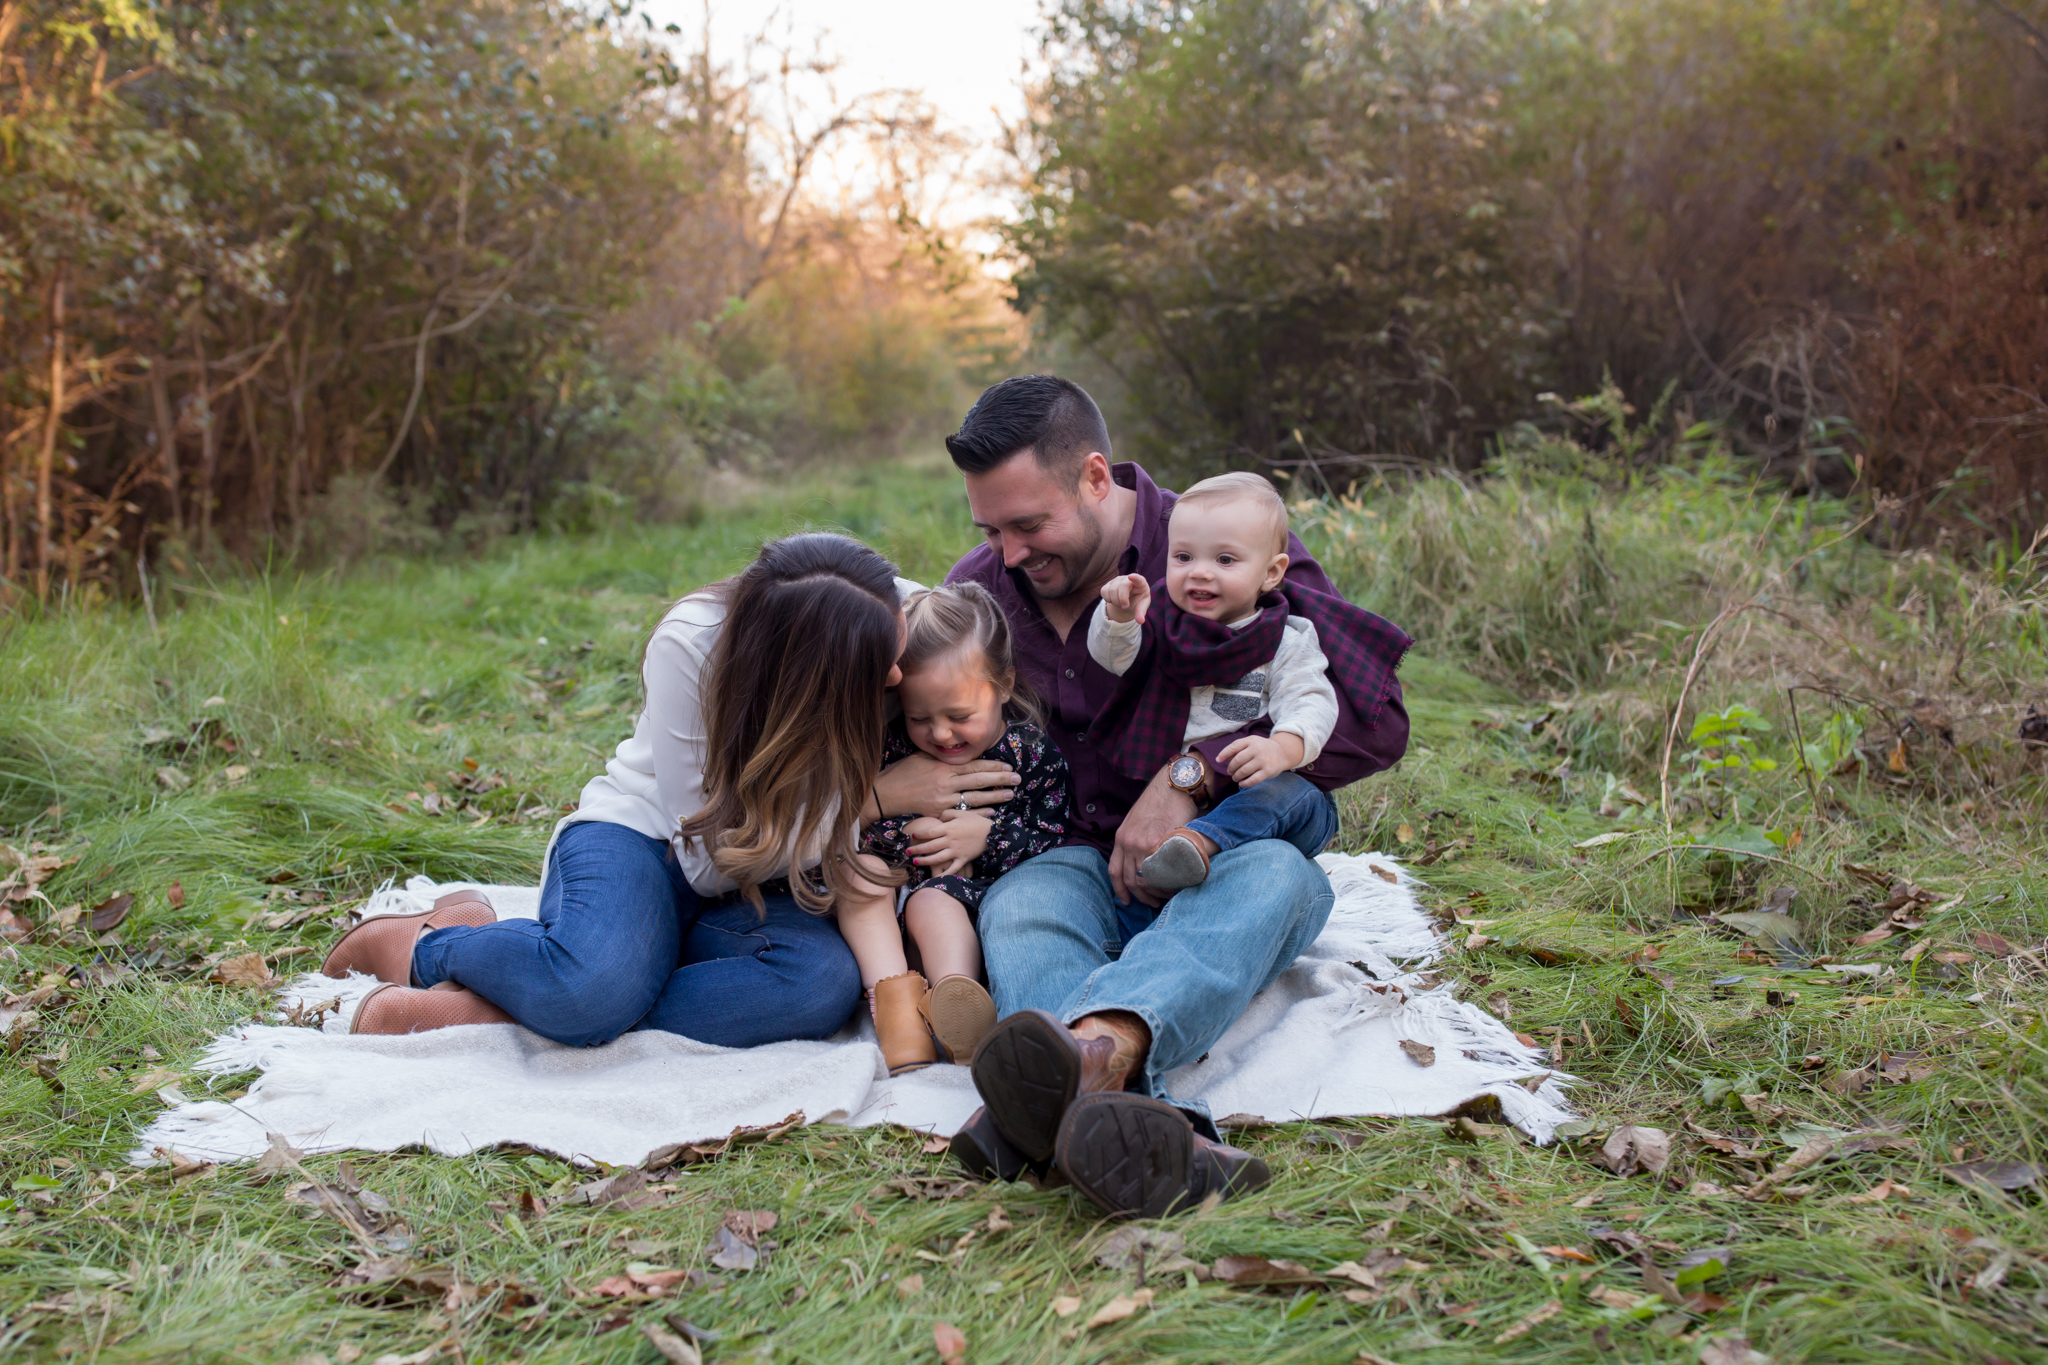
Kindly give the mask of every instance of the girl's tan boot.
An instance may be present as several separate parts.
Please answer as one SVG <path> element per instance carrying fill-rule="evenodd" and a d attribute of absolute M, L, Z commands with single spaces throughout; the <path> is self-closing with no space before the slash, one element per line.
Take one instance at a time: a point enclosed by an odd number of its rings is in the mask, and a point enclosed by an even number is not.
<path fill-rule="evenodd" d="M 930 1066 L 938 1059 L 926 1018 L 929 987 L 920 973 L 908 972 L 879 980 L 873 988 L 871 1000 L 877 1038 L 890 1074 L 896 1075 Z"/>
<path fill-rule="evenodd" d="M 942 977 L 931 989 L 926 1009 L 927 1021 L 947 1060 L 960 1065 L 967 1065 L 981 1040 L 997 1020 L 996 1009 L 988 992 L 978 981 L 963 975 Z"/>

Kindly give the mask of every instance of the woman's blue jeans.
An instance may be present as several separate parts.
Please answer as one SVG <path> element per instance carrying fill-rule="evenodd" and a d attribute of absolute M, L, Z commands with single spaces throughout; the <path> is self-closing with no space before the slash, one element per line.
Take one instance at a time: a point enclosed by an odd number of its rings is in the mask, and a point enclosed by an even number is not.
<path fill-rule="evenodd" d="M 863 996 L 858 969 L 832 918 L 807 913 L 788 896 L 767 896 L 765 920 L 744 899 L 701 899 L 684 878 L 671 846 L 620 825 L 593 821 L 569 825 L 556 841 L 542 888 L 538 920 L 511 919 L 484 926 L 442 928 L 422 936 L 414 950 L 413 973 L 420 987 L 451 980 L 493 1002 L 535 1033 L 572 1046 L 601 1044 L 633 1029 L 655 1029 L 722 1046 L 744 1047 L 778 1041 L 829 1037 L 844 1025 Z"/>

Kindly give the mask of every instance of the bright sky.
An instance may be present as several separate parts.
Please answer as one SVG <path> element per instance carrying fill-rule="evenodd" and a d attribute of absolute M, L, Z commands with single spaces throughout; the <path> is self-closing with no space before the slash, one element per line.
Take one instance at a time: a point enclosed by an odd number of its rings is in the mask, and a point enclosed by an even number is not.
<path fill-rule="evenodd" d="M 715 56 L 729 61 L 738 57 L 748 39 L 766 28 L 771 41 L 807 55 L 815 44 L 844 62 L 834 78 L 840 99 L 884 88 L 918 90 L 937 107 L 943 121 L 968 133 L 979 144 L 995 142 L 1004 121 L 1016 121 L 1023 114 L 1022 71 L 1037 49 L 1031 35 L 1040 18 L 1039 0 L 712 0 L 711 29 Z M 693 39 L 702 26 L 702 0 L 651 0 L 648 7 L 658 22 L 674 21 Z M 983 197 L 958 203 L 946 217 L 955 221 L 1001 210 L 1001 205 Z"/>

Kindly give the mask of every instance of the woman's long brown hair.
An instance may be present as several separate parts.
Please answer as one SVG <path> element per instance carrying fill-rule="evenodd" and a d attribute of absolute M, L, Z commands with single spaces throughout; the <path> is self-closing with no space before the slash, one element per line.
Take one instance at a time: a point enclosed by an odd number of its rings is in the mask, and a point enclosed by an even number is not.
<path fill-rule="evenodd" d="M 708 736 L 703 807 L 679 827 L 683 838 L 702 843 L 714 864 L 758 910 L 764 908 L 759 885 L 787 870 L 795 900 L 814 913 L 829 909 L 852 875 L 860 810 L 869 797 L 884 748 L 886 683 L 901 646 L 895 566 L 873 550 L 845 536 L 809 532 L 767 543 L 746 570 L 711 589 L 727 603 L 727 617 L 713 651 L 704 688 Z M 798 868 L 809 849 L 822 853 L 822 892 Z"/>

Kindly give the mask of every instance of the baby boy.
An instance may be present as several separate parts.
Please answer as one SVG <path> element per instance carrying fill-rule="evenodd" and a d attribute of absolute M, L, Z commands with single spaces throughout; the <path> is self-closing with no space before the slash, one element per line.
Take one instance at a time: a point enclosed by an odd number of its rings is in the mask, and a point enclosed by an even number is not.
<path fill-rule="evenodd" d="M 1253 473 L 1231 473 L 1203 480 L 1183 493 L 1170 514 L 1165 589 L 1168 604 L 1154 604 L 1152 588 L 1140 574 L 1121 576 L 1106 584 L 1087 637 L 1090 655 L 1121 678 L 1137 667 L 1148 671 L 1138 688 L 1121 687 L 1116 740 L 1124 744 L 1184 715 L 1168 780 L 1205 805 L 1208 772 L 1191 747 L 1268 719 L 1270 734 L 1246 733 L 1222 750 L 1218 762 L 1239 789 L 1168 835 L 1138 869 L 1147 886 L 1170 893 L 1200 884 L 1216 854 L 1257 839 L 1282 838 L 1313 858 L 1337 835 L 1336 802 L 1296 771 L 1315 762 L 1338 721 L 1338 702 L 1314 623 L 1290 611 L 1279 592 L 1289 563 L 1287 511 L 1271 484 Z"/>

